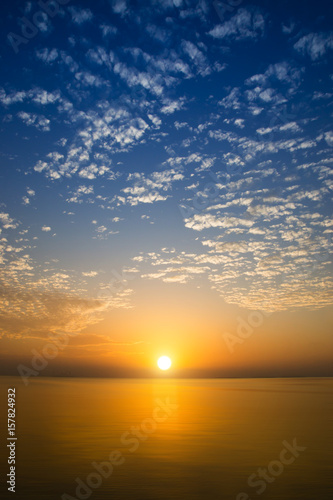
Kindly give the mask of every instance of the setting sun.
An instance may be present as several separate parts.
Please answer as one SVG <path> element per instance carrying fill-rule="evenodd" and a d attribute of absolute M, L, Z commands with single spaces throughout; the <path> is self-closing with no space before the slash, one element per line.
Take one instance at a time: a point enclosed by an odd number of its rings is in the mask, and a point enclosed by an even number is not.
<path fill-rule="evenodd" d="M 170 367 L 172 363 L 170 358 L 166 356 L 163 356 L 159 358 L 157 362 L 158 366 L 161 370 L 168 370 Z"/>

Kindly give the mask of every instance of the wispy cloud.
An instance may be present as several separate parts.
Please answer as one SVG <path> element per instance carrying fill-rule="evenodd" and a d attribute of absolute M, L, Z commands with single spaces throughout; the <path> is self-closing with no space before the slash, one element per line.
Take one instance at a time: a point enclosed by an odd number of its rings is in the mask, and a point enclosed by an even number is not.
<path fill-rule="evenodd" d="M 252 11 L 241 7 L 232 18 L 222 24 L 216 26 L 211 30 L 209 31 L 209 35 L 214 38 L 221 39 L 242 41 L 248 39 L 255 39 L 263 36 L 265 28 L 265 20 L 263 15 L 257 10 Z"/>
<path fill-rule="evenodd" d="M 77 7 L 73 6 L 69 6 L 68 9 L 70 12 L 72 17 L 73 23 L 77 24 L 78 25 L 82 25 L 82 24 L 92 20 L 93 18 L 93 14 L 91 10 L 89 9 L 84 9 Z"/>
<path fill-rule="evenodd" d="M 294 44 L 294 48 L 299 52 L 310 57 L 313 62 L 321 58 L 325 55 L 327 51 L 333 49 L 333 33 L 331 32 L 329 33 L 311 33 L 302 37 Z"/>

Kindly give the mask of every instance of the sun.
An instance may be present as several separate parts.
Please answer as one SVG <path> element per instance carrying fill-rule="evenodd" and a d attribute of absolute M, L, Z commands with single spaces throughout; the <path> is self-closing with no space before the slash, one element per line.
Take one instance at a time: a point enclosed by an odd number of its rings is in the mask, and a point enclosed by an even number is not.
<path fill-rule="evenodd" d="M 171 366 L 172 362 L 170 358 L 166 356 L 163 356 L 159 358 L 157 362 L 158 366 L 161 370 L 168 370 Z"/>

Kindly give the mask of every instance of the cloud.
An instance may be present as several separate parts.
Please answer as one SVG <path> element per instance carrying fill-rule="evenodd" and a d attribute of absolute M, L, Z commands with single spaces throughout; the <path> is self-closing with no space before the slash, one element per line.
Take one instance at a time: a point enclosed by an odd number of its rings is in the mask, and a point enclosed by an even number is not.
<path fill-rule="evenodd" d="M 221 39 L 228 39 L 240 41 L 248 39 L 255 39 L 263 36 L 265 27 L 265 21 L 263 15 L 258 11 L 254 11 L 252 12 L 241 7 L 234 16 L 228 21 L 214 27 L 208 34 L 214 38 Z"/>
<path fill-rule="evenodd" d="M 169 115 L 172 114 L 176 111 L 178 111 L 182 109 L 184 105 L 185 99 L 186 98 L 179 98 L 181 99 L 170 101 L 172 100 L 166 100 L 164 105 L 161 109 L 161 113 Z"/>
<path fill-rule="evenodd" d="M 101 314 L 108 309 L 132 307 L 131 298 L 133 291 L 128 288 L 124 289 L 123 284 L 119 287 L 109 283 L 99 283 L 96 288 L 88 292 L 85 288 L 87 278 L 96 276 L 98 271 L 85 271 L 80 274 L 76 272 L 56 268 L 57 263 L 53 259 L 45 264 L 35 262 L 27 253 L 27 248 L 10 245 L 3 237 L 0 246 L 0 260 L 6 265 L 1 268 L 0 305 L 0 315 L 2 331 L 6 334 L 20 338 L 44 338 L 51 332 L 80 332 L 89 325 L 94 324 L 101 320 Z M 0 219 L 8 229 L 16 228 L 8 214 L 0 214 Z M 28 230 L 21 230 L 19 234 L 25 236 L 23 243 L 27 241 Z M 51 228 L 45 225 L 42 230 L 49 232 Z"/>
<path fill-rule="evenodd" d="M 159 96 L 163 94 L 163 78 L 158 74 L 152 74 L 148 72 L 143 72 L 129 67 L 125 64 L 121 62 L 114 63 L 113 72 L 125 81 L 129 87 L 135 87 L 140 86 L 149 91 L 154 95 Z"/>
<path fill-rule="evenodd" d="M 333 147 L 333 133 L 332 131 L 328 131 L 327 133 L 326 131 L 324 135 L 326 143 L 331 147 Z"/>
<path fill-rule="evenodd" d="M 170 32 L 169 32 L 158 26 L 152 24 L 148 24 L 146 28 L 147 33 L 155 40 L 159 42 L 164 43 L 168 42 L 170 38 Z"/>
<path fill-rule="evenodd" d="M 28 113 L 21 111 L 16 115 L 28 126 L 33 126 L 40 130 L 44 132 L 50 131 L 50 120 L 45 117 L 46 116 L 41 115 L 37 115 L 32 113 Z"/>
<path fill-rule="evenodd" d="M 114 26 L 109 25 L 105 24 L 99 25 L 102 32 L 104 38 L 105 37 L 115 35 L 118 31 L 118 29 Z"/>
<path fill-rule="evenodd" d="M 282 23 L 281 29 L 284 34 L 288 35 L 292 33 L 296 25 L 295 22 L 291 21 L 288 22 L 290 23 Z"/>
<path fill-rule="evenodd" d="M 162 10 L 167 10 L 177 8 L 182 8 L 184 5 L 184 0 L 152 0 L 153 5 L 154 3 L 154 8 L 159 8 Z"/>
<path fill-rule="evenodd" d="M 47 338 L 48 333 L 57 332 L 78 332 L 100 320 L 100 313 L 105 310 L 106 304 L 100 300 L 88 299 L 67 295 L 63 293 L 39 292 L 32 292 L 27 289 L 23 292 L 11 287 L 7 286 L 2 288 L 2 295 L 3 299 L 0 302 L 0 315 L 3 329 L 6 334 L 14 334 L 19 338 Z"/>
<path fill-rule="evenodd" d="M 40 229 L 44 232 L 49 232 L 51 231 L 51 227 L 47 226 L 44 226 Z"/>
<path fill-rule="evenodd" d="M 100 346 L 112 348 L 118 346 L 132 346 L 141 344 L 145 343 L 144 341 L 124 342 L 120 342 L 114 341 L 109 337 L 105 335 L 97 334 L 91 334 L 79 333 L 81 334 L 74 336 L 76 337 L 71 337 L 70 343 L 70 347 L 96 347 Z M 103 348 L 103 353 L 107 352 Z"/>
<path fill-rule="evenodd" d="M 258 86 L 271 85 L 275 81 L 287 84 L 291 84 L 293 86 L 297 86 L 300 82 L 301 77 L 303 70 L 297 66 L 293 65 L 286 61 L 281 62 L 269 65 L 265 73 L 261 74 L 256 74 L 248 78 L 245 82 L 246 85 L 253 85 Z"/>
<path fill-rule="evenodd" d="M 20 224 L 10 217 L 8 213 L 0 212 L 0 221 L 2 224 L 4 229 L 16 229 L 18 226 Z"/>
<path fill-rule="evenodd" d="M 32 197 L 34 197 L 36 193 L 35 192 L 33 189 L 29 188 L 27 188 L 27 196 L 26 196 L 22 197 L 23 203 L 23 204 L 27 205 L 30 204 L 30 198 L 28 196 Z"/>
<path fill-rule="evenodd" d="M 226 253 L 231 255 L 235 255 L 239 253 L 245 253 L 249 252 L 253 250 L 253 244 L 245 241 L 233 242 L 219 242 L 208 240 L 202 242 L 203 245 L 208 246 L 213 249 L 218 253 Z M 258 242 L 258 247 L 260 244 Z"/>
<path fill-rule="evenodd" d="M 311 33 L 301 38 L 294 44 L 294 48 L 299 52 L 304 55 L 308 55 L 312 61 L 316 61 L 325 55 L 328 50 L 333 50 L 333 33 L 332 32 L 328 33 Z"/>
<path fill-rule="evenodd" d="M 108 309 L 113 309 L 118 308 L 129 309 L 134 307 L 131 302 L 131 298 L 134 291 L 129 288 L 121 288 L 117 291 L 114 290 L 114 285 L 106 284 L 103 289 L 103 285 L 100 285 L 101 290 L 98 296 L 103 302 Z"/>
<path fill-rule="evenodd" d="M 87 71 L 83 71 L 75 73 L 75 77 L 77 81 L 79 81 L 82 86 L 85 87 L 96 87 L 98 88 L 104 85 L 108 85 L 108 82 L 104 80 L 97 75 L 93 75 L 93 74 Z"/>
<path fill-rule="evenodd" d="M 239 137 L 235 134 L 231 132 L 227 132 L 220 130 L 210 130 L 208 133 L 209 137 L 210 137 L 219 141 L 226 141 L 230 143 L 236 143 L 239 141 Z"/>
<path fill-rule="evenodd" d="M 160 128 L 161 123 L 162 125 L 162 120 L 157 116 L 156 115 L 148 114 L 148 117 L 152 122 L 156 128 Z"/>
<path fill-rule="evenodd" d="M 208 76 L 212 71 L 210 65 L 207 60 L 204 54 L 200 51 L 196 45 L 189 41 L 183 39 L 182 44 L 183 51 L 189 56 L 190 60 L 194 63 L 197 68 L 198 73 L 202 76 Z"/>
<path fill-rule="evenodd" d="M 214 215 L 210 214 L 195 214 L 194 216 L 187 219 L 185 219 L 185 227 L 198 231 L 202 231 L 203 229 L 220 227 L 222 228 L 235 227 L 242 226 L 249 227 L 253 225 L 253 221 L 246 219 L 239 218 L 233 217 L 218 217 Z"/>
<path fill-rule="evenodd" d="M 27 95 L 28 94 L 24 91 L 13 91 L 9 94 L 7 94 L 5 90 L 2 88 L 0 88 L 0 101 L 4 106 L 8 106 L 17 103 L 21 103 L 26 99 Z"/>
<path fill-rule="evenodd" d="M 286 223 L 267 227 L 263 230 L 245 227 L 242 236 L 236 236 L 237 240 L 226 241 L 227 233 L 220 232 L 215 240 L 205 240 L 201 243 L 210 249 L 208 253 L 187 252 L 164 249 L 159 253 L 155 252 L 143 253 L 132 259 L 141 266 L 152 265 L 151 271 L 142 274 L 142 278 L 157 279 L 167 283 L 175 282 L 185 284 L 194 279 L 200 284 L 203 278 L 209 281 L 212 287 L 226 302 L 250 309 L 258 309 L 272 311 L 286 310 L 297 307 L 308 307 L 315 309 L 332 304 L 332 298 L 328 292 L 330 285 L 330 279 L 327 274 L 327 265 L 329 264 L 330 242 L 328 237 L 310 238 L 307 229 L 300 225 L 297 217 L 286 216 Z M 288 226 L 295 229 L 285 242 L 277 240 L 277 233 L 286 238 Z"/>
<path fill-rule="evenodd" d="M 81 203 L 83 202 L 82 197 L 86 195 L 90 195 L 94 193 L 94 189 L 92 185 L 89 186 L 81 185 L 73 192 L 71 197 L 67 200 L 67 202 L 72 203 Z"/>
<path fill-rule="evenodd" d="M 85 272 L 82 272 L 82 275 L 86 277 L 95 277 L 99 274 L 98 273 L 97 271 L 89 271 Z"/>
<path fill-rule="evenodd" d="M 83 178 L 91 179 L 95 179 L 98 176 L 102 176 L 106 173 L 110 171 L 110 168 L 105 166 L 100 166 L 99 168 L 96 164 L 92 164 L 82 169 L 78 172 L 78 175 Z"/>
<path fill-rule="evenodd" d="M 227 302 L 252 307 L 261 305 L 269 292 L 277 309 L 287 307 L 288 293 L 292 298 L 291 305 L 326 303 L 327 285 L 324 265 L 308 276 L 304 269 L 314 264 L 314 254 L 327 246 L 323 239 L 332 229 L 323 209 L 333 189 L 329 150 L 333 143 L 332 132 L 319 111 L 324 106 L 328 114 L 330 94 L 323 78 L 314 93 L 303 78 L 308 65 L 327 54 L 331 46 L 325 34 L 299 36 L 292 22 L 281 27 L 298 52 L 308 57 L 304 71 L 297 61 L 282 59 L 283 51 L 269 54 L 264 63 L 258 59 L 252 72 L 233 71 L 239 62 L 225 46 L 234 41 L 256 41 L 265 34 L 266 17 L 257 10 L 243 6 L 233 10 L 224 24 L 211 26 L 212 5 L 206 0 L 192 3 L 186 0 L 152 0 L 152 5 L 135 8 L 126 0 L 110 0 L 109 19 L 77 7 L 70 8 L 70 28 L 78 33 L 64 34 L 66 50 L 52 46 L 37 48 L 32 60 L 37 68 L 53 69 L 54 82 L 47 82 L 48 90 L 30 85 L 14 91 L 14 81 L 0 89 L 0 103 L 9 119 L 8 134 L 17 119 L 33 129 L 19 127 L 34 140 L 51 126 L 52 133 L 43 136 L 43 156 L 35 156 L 32 173 L 18 147 L 15 163 L 24 175 L 33 174 L 39 192 L 44 184 L 53 189 L 58 185 L 60 197 L 57 203 L 70 202 L 76 213 L 66 212 L 66 224 L 72 224 L 73 232 L 87 230 L 87 238 L 105 239 L 116 233 L 115 228 L 125 230 L 132 217 L 141 225 L 143 239 L 153 222 L 158 231 L 158 214 L 165 210 L 176 212 L 181 203 L 190 203 L 195 208 L 183 219 L 174 213 L 177 228 L 190 238 L 191 255 L 182 250 L 139 255 L 140 275 L 168 283 L 194 283 L 199 286 L 204 279 Z M 86 268 L 70 272 L 50 259 L 46 267 L 33 261 L 29 253 L 43 233 L 34 224 L 23 234 L 22 224 L 15 220 L 2 207 L 1 221 L 1 258 L 10 274 L 3 277 L 19 284 L 20 288 L 51 293 L 62 291 L 67 298 L 84 298 L 104 273 Z M 131 307 L 133 291 L 129 289 L 113 293 L 105 284 L 95 312 L 112 307 Z M 24 218 L 43 205 L 45 197 L 35 196 L 24 180 L 16 195 Z M 235 80 L 216 78 L 213 72 L 223 69 L 225 57 Z M 43 299 L 30 302 L 29 311 L 48 311 Z M 296 116 L 285 116 L 284 110 L 292 112 L 297 101 L 301 103 Z M 209 76 L 210 86 L 202 87 L 198 76 Z M 301 284 L 309 278 L 308 298 Z M 274 32 L 287 43 L 278 24 Z M 88 217 L 85 230 L 80 222 L 84 214 Z M 304 245 L 305 237 L 314 238 L 314 244 Z M 197 208 L 199 195 L 207 204 Z M 208 182 L 216 194 L 215 199 L 206 187 Z M 63 206 L 54 206 L 58 214 L 64 213 Z M 52 228 L 45 224 L 44 231 L 53 234 Z M 144 147 L 152 151 L 148 156 L 143 154 Z M 212 179 L 213 167 L 219 177 Z M 48 221 L 59 227 L 56 218 Z"/>
<path fill-rule="evenodd" d="M 111 0 L 111 3 L 112 9 L 114 13 L 119 14 L 123 16 L 126 13 L 127 9 L 127 1 L 125 0 Z"/>
<path fill-rule="evenodd" d="M 246 120 L 242 119 L 235 119 L 234 122 L 235 125 L 240 128 L 244 128 L 245 127 L 244 122 Z"/>
<path fill-rule="evenodd" d="M 232 89 L 228 95 L 218 102 L 218 105 L 222 106 L 227 109 L 231 109 L 235 110 L 240 109 L 241 105 L 240 101 L 239 100 L 241 94 L 240 93 L 240 89 L 236 87 L 236 88 Z"/>
<path fill-rule="evenodd" d="M 70 11 L 72 18 L 73 23 L 78 25 L 82 25 L 84 23 L 92 20 L 93 18 L 93 14 L 90 9 L 82 9 L 77 7 L 71 6 L 67 8 Z"/>
<path fill-rule="evenodd" d="M 134 145 L 144 140 L 143 136 L 152 128 L 143 118 L 134 116 L 124 108 L 110 106 L 106 101 L 101 109 L 87 113 L 81 113 L 79 118 L 80 124 L 76 131 L 71 144 L 66 145 L 66 153 L 62 154 L 58 151 L 50 152 L 47 156 L 47 161 L 39 160 L 34 167 L 35 172 L 41 172 L 48 177 L 55 180 L 76 175 L 81 178 L 92 179 L 104 176 L 111 180 L 117 179 L 118 174 L 111 170 L 112 161 L 111 159 L 112 153 L 121 151 L 126 152 Z"/>
<path fill-rule="evenodd" d="M 59 53 L 58 49 L 54 48 L 53 49 L 43 48 L 44 49 L 37 50 L 36 53 L 36 57 L 42 61 L 46 64 L 50 64 L 54 62 L 59 57 Z"/>
<path fill-rule="evenodd" d="M 283 125 L 278 125 L 271 127 L 264 128 L 260 128 L 256 130 L 258 134 L 264 136 L 270 134 L 274 132 L 286 132 L 291 133 L 289 132 L 296 133 L 302 131 L 302 130 L 299 126 L 294 120 Z"/>
<path fill-rule="evenodd" d="M 165 201 L 169 196 L 166 192 L 170 191 L 173 183 L 184 179 L 184 176 L 181 172 L 174 169 L 171 169 L 160 172 L 153 172 L 148 178 L 144 174 L 134 173 L 129 175 L 128 180 L 133 181 L 133 186 L 125 188 L 121 191 L 125 194 L 124 202 L 134 206 L 138 205 L 140 203 L 146 203 L 150 204 L 159 201 Z"/>

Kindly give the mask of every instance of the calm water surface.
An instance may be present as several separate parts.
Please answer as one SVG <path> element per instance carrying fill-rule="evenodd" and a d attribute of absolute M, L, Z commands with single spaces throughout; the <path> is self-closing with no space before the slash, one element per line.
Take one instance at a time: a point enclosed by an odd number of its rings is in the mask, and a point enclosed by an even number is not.
<path fill-rule="evenodd" d="M 147 379 L 143 380 L 34 378 L 27 388 L 16 377 L 1 377 L 1 437 L 6 438 L 6 401 L 8 387 L 16 387 L 17 397 L 17 491 L 15 495 L 6 491 L 3 475 L 8 473 L 6 441 L 1 439 L 1 498 L 45 500 L 60 499 L 65 492 L 68 499 L 81 498 L 112 500 L 193 500 L 210 499 L 215 500 L 276 499 L 328 500 L 333 498 L 333 379 L 225 379 L 203 380 Z M 87 490 L 76 490 L 78 477 L 86 484 L 87 476 L 96 471 L 91 463 L 107 462 L 113 450 L 117 450 L 122 454 L 109 477 L 90 476 L 94 486 Z M 278 458 L 285 447 L 284 442 L 293 443 L 295 438 L 298 446 L 305 447 L 291 463 L 282 465 Z M 256 482 L 259 467 L 267 469 L 269 465 L 275 476 L 268 472 L 268 481 Z M 250 486 L 247 479 L 251 476 L 256 485 Z M 288 462 L 294 457 L 287 451 Z"/>

